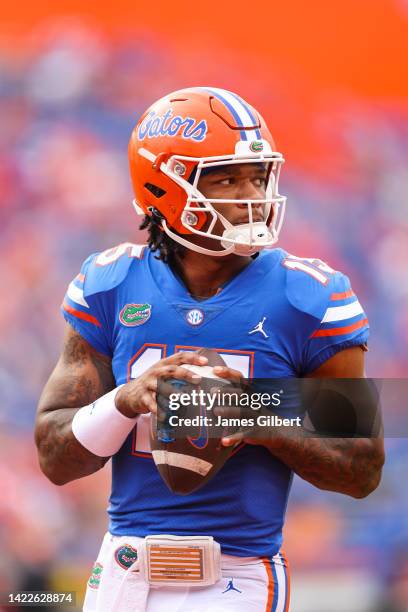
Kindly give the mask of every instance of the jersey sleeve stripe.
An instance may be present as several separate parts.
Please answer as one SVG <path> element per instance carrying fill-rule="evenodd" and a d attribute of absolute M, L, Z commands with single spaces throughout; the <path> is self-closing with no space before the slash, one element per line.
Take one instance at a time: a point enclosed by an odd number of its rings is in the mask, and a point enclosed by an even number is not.
<path fill-rule="evenodd" d="M 352 289 L 349 289 L 348 291 L 337 293 L 332 293 L 330 297 L 331 302 L 332 301 L 346 299 L 354 296 L 355 295 Z"/>
<path fill-rule="evenodd" d="M 76 280 L 83 284 L 85 280 L 85 275 L 80 273 L 75 277 L 75 281 Z"/>
<path fill-rule="evenodd" d="M 82 289 L 78 287 L 72 282 L 71 282 L 68 287 L 67 294 L 70 300 L 84 307 L 89 308 L 89 305 L 85 299 L 83 289 Z"/>
<path fill-rule="evenodd" d="M 93 324 L 97 326 L 98 327 L 102 327 L 101 323 L 93 316 L 89 314 L 75 309 L 68 305 L 68 304 L 65 300 L 62 305 L 62 307 L 65 311 L 74 316 L 78 318 Z"/>
<path fill-rule="evenodd" d="M 348 319 L 364 313 L 363 309 L 359 301 L 357 300 L 353 302 L 343 306 L 331 307 L 327 308 L 326 312 L 322 320 L 322 324 L 323 323 L 338 321 Z"/>
<path fill-rule="evenodd" d="M 323 329 L 325 330 L 320 329 L 315 331 L 311 336 L 311 338 L 332 336 L 345 335 L 363 327 L 368 325 L 368 319 L 364 318 L 350 325 L 342 327 L 338 327 L 329 329 Z"/>

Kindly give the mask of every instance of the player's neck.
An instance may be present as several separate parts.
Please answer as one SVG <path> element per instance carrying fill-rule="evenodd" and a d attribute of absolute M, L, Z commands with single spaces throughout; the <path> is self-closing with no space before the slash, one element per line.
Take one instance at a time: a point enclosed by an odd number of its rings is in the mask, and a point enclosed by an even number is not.
<path fill-rule="evenodd" d="M 183 258 L 176 257 L 174 264 L 172 266 L 174 270 L 184 283 L 192 296 L 198 298 L 208 298 L 218 293 L 221 287 L 239 273 L 252 262 L 252 258 L 233 255 L 218 258 L 216 257 L 204 256 L 193 251 L 186 251 Z"/>

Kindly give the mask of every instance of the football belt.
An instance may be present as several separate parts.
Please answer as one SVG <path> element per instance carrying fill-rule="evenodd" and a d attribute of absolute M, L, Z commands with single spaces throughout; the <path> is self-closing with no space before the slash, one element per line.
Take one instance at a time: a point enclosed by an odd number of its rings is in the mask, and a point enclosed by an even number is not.
<path fill-rule="evenodd" d="M 145 537 L 138 548 L 139 560 L 139 569 L 142 577 L 152 587 L 201 587 L 213 585 L 221 578 L 221 552 L 220 545 L 210 536 L 191 536 L 151 535 Z"/>

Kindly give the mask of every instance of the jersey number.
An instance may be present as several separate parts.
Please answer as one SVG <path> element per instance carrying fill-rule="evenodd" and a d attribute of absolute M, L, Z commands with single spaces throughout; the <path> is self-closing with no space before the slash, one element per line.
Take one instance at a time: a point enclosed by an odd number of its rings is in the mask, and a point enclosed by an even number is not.
<path fill-rule="evenodd" d="M 128 381 L 141 375 L 158 361 L 167 356 L 167 345 L 146 343 L 137 352 L 129 362 L 128 367 Z M 253 352 L 247 351 L 237 351 L 233 350 L 227 351 L 219 350 L 218 353 L 224 360 L 228 367 L 235 369 L 241 372 L 246 379 L 252 377 L 254 356 Z M 151 454 L 149 439 L 149 424 L 148 415 L 140 415 L 136 429 L 136 439 L 134 444 L 133 453 L 140 454 L 146 456 Z M 198 347 L 176 346 L 174 352 L 185 351 L 194 351 Z"/>
<path fill-rule="evenodd" d="M 292 255 L 283 260 L 282 264 L 289 269 L 302 271 L 311 276 L 324 285 L 328 284 L 330 275 L 334 274 L 335 270 L 333 269 L 324 262 L 318 259 L 308 258 L 300 258 Z"/>
<path fill-rule="evenodd" d="M 127 242 L 126 242 L 119 245 L 101 252 L 96 258 L 95 263 L 98 266 L 103 266 L 112 264 L 125 254 L 129 257 L 132 257 L 140 259 L 143 257 L 144 245 L 137 245 Z"/>

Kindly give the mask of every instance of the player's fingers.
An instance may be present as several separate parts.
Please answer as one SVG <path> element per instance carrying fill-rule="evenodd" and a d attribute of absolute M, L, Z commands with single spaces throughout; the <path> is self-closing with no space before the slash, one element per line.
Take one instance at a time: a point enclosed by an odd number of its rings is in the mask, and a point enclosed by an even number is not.
<path fill-rule="evenodd" d="M 181 389 L 166 382 L 169 379 L 180 379 L 185 381 L 190 384 L 196 384 L 201 381 L 201 377 L 195 373 L 176 365 L 162 365 L 154 372 L 152 371 L 150 375 L 145 378 L 145 387 L 150 391 L 155 392 L 159 391 L 163 395 L 180 392 Z"/>
<path fill-rule="evenodd" d="M 224 378 L 238 383 L 243 379 L 243 375 L 240 371 L 230 368 L 226 366 L 215 366 L 213 369 L 215 375 L 219 376 L 220 378 Z"/>
<path fill-rule="evenodd" d="M 263 445 L 265 441 L 259 438 L 244 437 L 243 441 L 248 444 L 257 445 Z"/>
<path fill-rule="evenodd" d="M 204 355 L 200 355 L 196 352 L 188 351 L 182 351 L 174 354 L 167 358 L 161 361 L 167 365 L 170 364 L 172 365 L 175 364 L 177 365 L 184 364 L 192 364 L 202 366 L 208 364 L 208 360 Z"/>
<path fill-rule="evenodd" d="M 157 406 L 156 401 L 154 395 L 151 394 L 153 393 L 146 392 L 142 395 L 141 399 L 142 405 L 150 412 L 156 414 L 157 412 Z"/>
<path fill-rule="evenodd" d="M 246 441 L 250 439 L 251 437 L 255 435 L 255 430 L 253 427 L 248 429 L 244 430 L 225 436 L 221 439 L 222 446 L 232 446 L 245 440 Z"/>
<path fill-rule="evenodd" d="M 178 365 L 173 364 L 161 367 L 157 372 L 157 378 L 164 379 L 171 379 L 169 378 L 185 380 L 192 383 L 197 383 L 201 381 L 201 376 L 198 374 L 188 369 Z"/>
<path fill-rule="evenodd" d="M 153 375 L 148 376 L 145 381 L 145 387 L 148 391 L 155 392 L 157 391 L 158 387 L 158 377 L 152 374 Z"/>
<path fill-rule="evenodd" d="M 221 444 L 226 447 L 233 446 L 238 443 L 243 442 L 242 441 L 244 437 L 243 433 L 239 432 L 239 433 L 232 434 L 227 436 L 224 436 L 221 440 Z"/>

